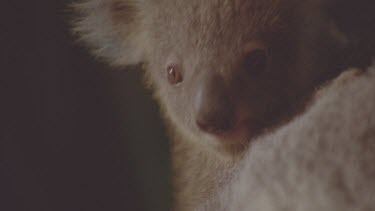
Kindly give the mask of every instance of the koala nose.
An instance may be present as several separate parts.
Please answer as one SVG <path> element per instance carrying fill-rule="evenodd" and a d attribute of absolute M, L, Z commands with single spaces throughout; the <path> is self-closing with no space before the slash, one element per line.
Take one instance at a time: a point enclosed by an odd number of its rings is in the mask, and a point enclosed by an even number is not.
<path fill-rule="evenodd" d="M 235 125 L 235 122 L 232 114 L 228 113 L 224 112 L 213 112 L 209 114 L 204 117 L 198 118 L 196 121 L 196 123 L 201 130 L 206 132 L 215 134 L 218 133 L 224 133 L 229 131 L 233 129 Z"/>
<path fill-rule="evenodd" d="M 215 134 L 228 132 L 234 128 L 236 123 L 236 117 L 233 104 L 230 100 L 227 93 L 223 80 L 219 77 L 215 77 L 208 81 L 200 85 L 195 99 L 195 120 L 198 127 L 203 131 L 209 133 Z"/>

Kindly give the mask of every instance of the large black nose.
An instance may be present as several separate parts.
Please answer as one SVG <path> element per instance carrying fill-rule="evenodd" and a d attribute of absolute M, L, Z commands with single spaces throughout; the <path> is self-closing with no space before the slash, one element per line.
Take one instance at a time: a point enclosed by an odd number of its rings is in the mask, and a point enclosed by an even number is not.
<path fill-rule="evenodd" d="M 227 132 L 231 130 L 235 127 L 236 121 L 236 117 L 234 108 L 233 103 L 229 95 L 228 88 L 224 83 L 224 81 L 218 76 L 208 79 L 199 85 L 197 90 L 197 94 L 195 98 L 195 118 L 197 126 L 202 130 L 208 133 L 223 133 Z"/>

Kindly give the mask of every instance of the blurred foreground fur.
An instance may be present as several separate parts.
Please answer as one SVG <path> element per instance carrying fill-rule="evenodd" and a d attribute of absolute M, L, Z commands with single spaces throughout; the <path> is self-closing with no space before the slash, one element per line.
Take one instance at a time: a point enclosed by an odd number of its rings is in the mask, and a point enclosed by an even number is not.
<path fill-rule="evenodd" d="M 331 211 L 335 210 L 346 211 L 370 211 L 375 210 L 375 94 L 375 66 L 371 66 L 366 72 L 358 74 L 349 73 L 350 77 L 345 73 L 322 90 L 304 114 L 272 133 L 259 138 L 253 143 L 247 152 L 246 156 L 236 168 L 232 176 L 233 180 L 221 192 L 214 196 L 203 206 L 198 210 L 269 211 L 287 210 L 292 211 Z"/>

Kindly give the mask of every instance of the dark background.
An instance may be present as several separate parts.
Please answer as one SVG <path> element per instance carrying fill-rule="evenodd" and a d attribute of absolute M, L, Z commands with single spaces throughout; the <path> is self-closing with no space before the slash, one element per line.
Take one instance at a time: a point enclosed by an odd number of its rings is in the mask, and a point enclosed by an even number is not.
<path fill-rule="evenodd" d="M 144 90 L 141 83 L 141 71 L 134 69 L 130 70 L 112 69 L 94 60 L 70 33 L 68 24 L 74 15 L 66 8 L 70 1 L 54 0 L 41 0 L 13 1 L 9 0 L 1 2 L 0 39 L 0 165 L 0 211 L 7 211 L 63 211 L 156 210 L 168 210 L 170 205 L 168 148 L 156 105 L 151 99 L 149 92 Z"/>

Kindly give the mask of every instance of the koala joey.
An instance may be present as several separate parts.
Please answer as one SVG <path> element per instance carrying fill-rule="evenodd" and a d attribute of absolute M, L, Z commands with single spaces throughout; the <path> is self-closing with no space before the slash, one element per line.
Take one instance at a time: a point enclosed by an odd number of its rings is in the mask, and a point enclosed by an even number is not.
<path fill-rule="evenodd" d="M 130 65 L 142 64 L 148 86 L 152 89 L 165 117 L 171 138 L 175 199 L 175 209 L 191 210 L 228 180 L 232 168 L 255 138 L 276 128 L 303 110 L 314 90 L 322 84 L 336 76 L 344 68 L 355 64 L 364 65 L 371 59 L 366 56 L 360 56 L 350 51 L 363 43 L 353 38 L 363 34 L 347 26 L 346 22 L 337 24 L 346 17 L 342 15 L 347 7 L 337 11 L 332 9 L 338 5 L 335 0 L 174 0 L 82 0 L 73 6 L 79 14 L 73 29 L 98 57 L 105 59 L 109 64 L 122 67 Z M 338 1 L 342 4 L 350 5 L 350 1 Z M 331 10 L 337 12 L 331 16 Z"/>

